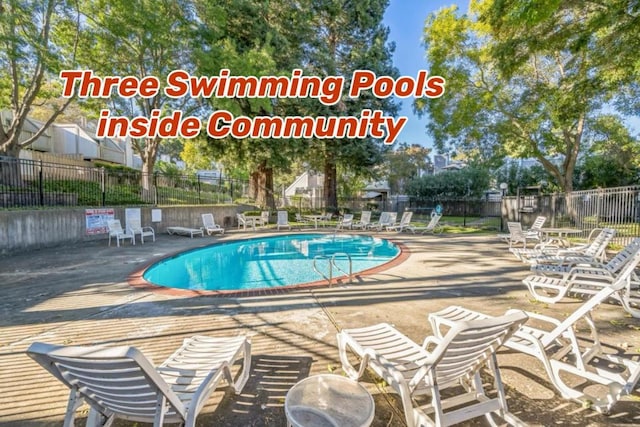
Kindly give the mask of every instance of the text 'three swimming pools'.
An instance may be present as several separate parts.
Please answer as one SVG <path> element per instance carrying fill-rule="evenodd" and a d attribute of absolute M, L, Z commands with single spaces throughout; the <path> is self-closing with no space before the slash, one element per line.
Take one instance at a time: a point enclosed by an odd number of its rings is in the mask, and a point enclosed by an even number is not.
<path fill-rule="evenodd" d="M 249 290 L 293 285 L 323 280 L 322 276 L 313 269 L 314 257 L 318 270 L 328 276 L 330 260 L 335 253 L 334 277 L 343 275 L 338 269 L 349 272 L 349 260 L 344 254 L 349 254 L 354 274 L 389 262 L 400 253 L 400 248 L 387 240 L 365 235 L 295 234 L 227 242 L 185 252 L 163 260 L 149 267 L 142 276 L 145 280 L 155 285 L 172 288 L 203 291 Z"/>

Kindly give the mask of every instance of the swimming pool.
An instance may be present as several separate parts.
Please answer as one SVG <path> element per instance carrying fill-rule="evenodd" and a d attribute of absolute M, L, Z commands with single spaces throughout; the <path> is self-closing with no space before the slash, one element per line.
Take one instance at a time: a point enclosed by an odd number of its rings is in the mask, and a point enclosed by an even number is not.
<path fill-rule="evenodd" d="M 386 240 L 366 235 L 294 234 L 227 242 L 188 251 L 163 260 L 149 267 L 141 276 L 147 281 L 158 286 L 181 289 L 207 291 L 249 290 L 287 286 L 323 280 L 322 276 L 313 269 L 314 257 L 319 271 L 328 277 L 330 260 L 335 255 L 334 278 L 343 275 L 338 269 L 349 272 L 349 259 L 344 254 L 350 254 L 353 274 L 387 263 L 400 253 L 400 248 Z"/>

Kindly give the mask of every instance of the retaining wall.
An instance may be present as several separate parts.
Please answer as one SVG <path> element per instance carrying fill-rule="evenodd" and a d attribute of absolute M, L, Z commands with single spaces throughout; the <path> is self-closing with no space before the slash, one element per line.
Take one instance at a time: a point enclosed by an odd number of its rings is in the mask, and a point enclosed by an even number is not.
<path fill-rule="evenodd" d="M 86 231 L 85 208 L 62 208 L 61 209 L 0 211 L 0 255 L 86 241 L 108 239 L 108 233 L 89 235 Z M 242 205 L 200 206 L 150 207 L 140 207 L 142 226 L 152 226 L 157 234 L 165 233 L 168 226 L 178 226 L 199 228 L 203 225 L 201 214 L 206 213 L 213 213 L 216 223 L 226 228 L 230 228 L 235 225 L 236 213 L 256 208 L 250 206 Z M 125 227 L 125 207 L 120 207 L 113 208 L 116 220 L 118 218 Z M 152 222 L 151 209 L 161 209 L 161 222 Z"/>

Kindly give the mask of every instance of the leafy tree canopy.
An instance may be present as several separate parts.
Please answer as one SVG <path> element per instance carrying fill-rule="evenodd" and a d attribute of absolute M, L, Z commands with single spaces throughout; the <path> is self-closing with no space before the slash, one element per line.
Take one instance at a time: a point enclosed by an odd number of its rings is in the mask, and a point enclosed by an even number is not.
<path fill-rule="evenodd" d="M 539 2 L 524 2 L 501 0 L 472 1 L 469 15 L 460 15 L 455 7 L 443 9 L 427 18 L 425 25 L 424 40 L 431 73 L 444 76 L 447 80 L 447 91 L 443 97 L 434 100 L 420 99 L 414 105 L 417 112 L 429 115 L 430 121 L 427 127 L 438 149 L 472 152 L 476 158 L 487 159 L 508 156 L 515 158 L 536 158 L 562 191 L 572 191 L 574 172 L 579 156 L 589 145 L 586 136 L 591 133 L 604 107 L 611 108 L 623 97 L 619 90 L 622 79 L 615 79 L 617 84 L 605 84 L 608 75 L 601 59 L 608 49 L 597 33 L 591 34 L 589 39 L 584 41 L 589 48 L 577 48 L 565 28 L 584 17 L 578 7 L 567 9 L 559 20 L 547 16 L 547 8 Z M 535 22 L 547 24 L 552 36 L 536 39 L 538 46 L 507 67 L 503 65 L 504 53 L 514 40 L 525 32 L 521 21 L 515 18 L 498 20 L 496 10 L 506 6 L 517 15 L 525 8 L 524 17 L 531 13 Z M 558 2 L 550 1 L 548 7 L 554 7 Z"/>

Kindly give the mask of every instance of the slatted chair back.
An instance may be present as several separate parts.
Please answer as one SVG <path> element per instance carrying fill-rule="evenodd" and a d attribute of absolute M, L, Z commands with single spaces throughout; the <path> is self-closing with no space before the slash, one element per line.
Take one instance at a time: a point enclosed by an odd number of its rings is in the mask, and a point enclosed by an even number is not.
<path fill-rule="evenodd" d="M 372 212 L 370 211 L 362 211 L 361 216 L 359 223 L 364 225 L 368 225 L 371 221 L 371 216 Z"/>
<path fill-rule="evenodd" d="M 640 250 L 640 239 L 635 239 L 620 251 L 610 260 L 603 267 L 615 276 Z"/>
<path fill-rule="evenodd" d="M 538 231 L 543 227 L 545 223 L 547 218 L 544 216 L 537 216 L 533 224 L 531 226 L 529 230 Z"/>
<path fill-rule="evenodd" d="M 127 414 L 130 420 L 147 421 L 154 418 L 160 404 L 166 404 L 165 421 L 174 420 L 183 420 L 186 411 L 183 403 L 140 351 L 133 347 L 118 347 L 106 348 L 92 347 L 56 346 L 45 343 L 34 343 L 29 350 L 29 355 L 59 380 L 73 390 L 81 390 L 82 396 L 93 408 L 99 408 L 103 415 L 108 416 L 112 414 Z"/>
<path fill-rule="evenodd" d="M 526 247 L 526 242 L 527 238 L 523 230 L 520 222 L 508 222 L 507 224 L 509 232 L 509 247 L 511 248 L 514 244 L 519 243 L 523 243 L 523 247 Z"/>
<path fill-rule="evenodd" d="M 450 330 L 433 352 L 432 371 L 430 384 L 437 384 L 442 388 L 456 384 L 462 379 L 466 380 L 471 378 L 488 361 L 489 357 L 527 321 L 528 317 L 522 310 L 505 316 L 459 323 Z M 417 384 L 416 377 L 427 372 L 417 372 L 412 383 Z"/>
<path fill-rule="evenodd" d="M 568 330 L 572 328 L 575 323 L 588 316 L 593 309 L 608 299 L 616 292 L 623 290 L 635 273 L 636 268 L 640 262 L 640 250 L 636 249 L 634 254 L 627 258 L 613 284 L 605 286 L 579 307 L 568 317 L 557 326 L 549 333 L 545 335 L 541 341 L 545 348 L 550 345 L 564 334 Z M 636 248 L 640 248 L 640 238 L 636 238 L 630 243 Z"/>
<path fill-rule="evenodd" d="M 411 211 L 405 211 L 402 216 L 399 224 L 401 227 L 405 227 L 409 225 L 411 223 L 413 212 Z"/>
<path fill-rule="evenodd" d="M 617 230 L 609 228 L 604 228 L 596 237 L 587 247 L 584 252 L 584 255 L 592 257 L 596 259 L 604 259 L 605 252 L 608 245 L 615 236 Z"/>

